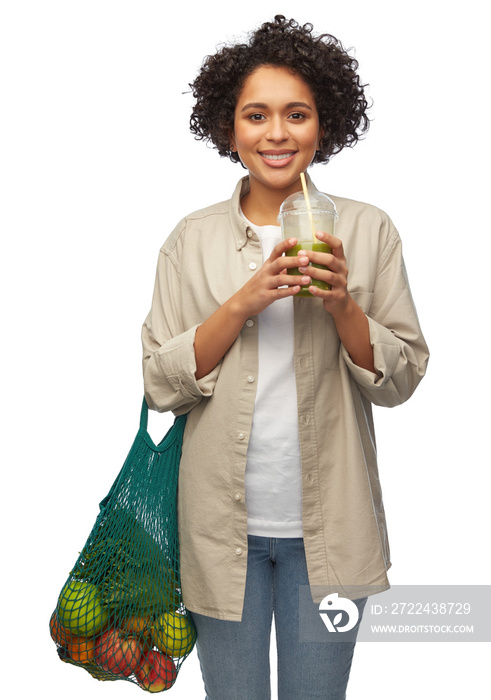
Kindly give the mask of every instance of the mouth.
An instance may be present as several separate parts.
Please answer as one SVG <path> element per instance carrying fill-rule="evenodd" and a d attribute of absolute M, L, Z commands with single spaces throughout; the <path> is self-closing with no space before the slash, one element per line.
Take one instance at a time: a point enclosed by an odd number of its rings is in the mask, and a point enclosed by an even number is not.
<path fill-rule="evenodd" d="M 287 152 L 279 154 L 274 154 L 263 152 L 261 152 L 261 155 L 268 160 L 283 160 L 288 158 L 294 155 L 294 154 L 293 150 L 292 152 Z"/>
<path fill-rule="evenodd" d="M 296 151 L 291 151 L 283 150 L 279 151 L 275 150 L 269 150 L 267 151 L 260 151 L 259 154 L 267 163 L 276 167 L 287 165 L 293 158 L 296 154 Z"/>

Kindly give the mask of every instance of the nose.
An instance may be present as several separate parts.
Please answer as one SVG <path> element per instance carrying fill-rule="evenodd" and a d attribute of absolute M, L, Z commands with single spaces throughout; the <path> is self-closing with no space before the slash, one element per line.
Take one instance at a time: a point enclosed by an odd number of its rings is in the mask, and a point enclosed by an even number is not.
<path fill-rule="evenodd" d="M 267 134 L 267 138 L 272 141 L 279 142 L 283 141 L 287 139 L 289 135 L 287 125 L 284 120 L 279 115 L 272 118 L 269 123 L 269 129 Z"/>

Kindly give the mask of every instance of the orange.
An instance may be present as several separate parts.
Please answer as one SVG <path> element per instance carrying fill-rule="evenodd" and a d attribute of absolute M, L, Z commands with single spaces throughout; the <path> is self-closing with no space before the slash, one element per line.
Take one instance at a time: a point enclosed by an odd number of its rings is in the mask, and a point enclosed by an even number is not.
<path fill-rule="evenodd" d="M 95 642 L 93 638 L 87 638 L 80 636 L 75 636 L 60 623 L 55 612 L 51 615 L 50 624 L 50 630 L 51 636 L 55 643 L 68 651 L 70 658 L 74 661 L 84 663 L 91 661 L 94 657 L 94 650 Z"/>
<path fill-rule="evenodd" d="M 55 611 L 52 615 L 50 619 L 50 633 L 53 640 L 57 645 L 67 648 L 68 643 L 71 641 L 73 635 L 60 623 L 57 616 Z"/>
<path fill-rule="evenodd" d="M 68 646 L 68 650 L 71 658 L 74 661 L 82 663 L 86 663 L 94 659 L 94 647 L 95 645 L 94 638 L 86 638 L 78 636 L 80 637 L 73 637 Z"/>
<path fill-rule="evenodd" d="M 151 625 L 150 621 L 143 617 L 135 615 L 127 618 L 123 620 L 119 626 L 120 629 L 128 632 L 136 636 L 149 634 Z"/>
<path fill-rule="evenodd" d="M 152 621 L 144 617 L 135 615 L 127 618 L 120 623 L 119 629 L 138 639 L 138 640 L 144 651 L 149 651 L 153 645 L 151 637 L 151 629 Z"/>

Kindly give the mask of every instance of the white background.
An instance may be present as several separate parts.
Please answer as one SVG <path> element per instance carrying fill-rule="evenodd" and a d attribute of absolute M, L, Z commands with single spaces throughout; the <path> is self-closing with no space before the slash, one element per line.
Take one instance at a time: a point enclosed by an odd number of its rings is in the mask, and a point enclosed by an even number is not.
<path fill-rule="evenodd" d="M 159 247 L 184 213 L 229 197 L 244 171 L 193 139 L 187 128 L 192 96 L 185 94 L 203 58 L 222 41 L 233 40 L 279 12 L 338 36 L 347 48 L 353 47 L 374 104 L 368 139 L 311 172 L 319 190 L 371 202 L 388 211 L 400 231 L 413 292 L 432 355 L 427 376 L 410 402 L 393 410 L 376 410 L 380 464 L 394 564 L 389 577 L 394 584 L 479 584 L 490 583 L 488 493 L 489 310 L 486 301 L 489 246 L 488 201 L 489 60 L 482 3 L 423 0 L 402 4 L 382 0 L 305 4 L 259 0 L 223 5 L 221 1 L 176 3 L 137 0 L 5 0 L 0 9 L 1 228 L 3 499 L 3 673 L 25 698 L 45 690 L 51 698 L 137 698 L 142 691 L 127 683 L 98 683 L 83 671 L 59 663 L 47 625 L 59 591 L 97 515 L 97 507 L 123 462 L 137 429 L 142 393 L 140 327 L 149 308 Z M 483 697 L 489 684 L 489 645 L 481 644 L 358 644 L 348 694 L 350 700 Z M 167 696 L 176 699 L 204 697 L 195 651 Z M 170 423 L 170 416 L 152 416 L 151 429 L 160 438 Z"/>

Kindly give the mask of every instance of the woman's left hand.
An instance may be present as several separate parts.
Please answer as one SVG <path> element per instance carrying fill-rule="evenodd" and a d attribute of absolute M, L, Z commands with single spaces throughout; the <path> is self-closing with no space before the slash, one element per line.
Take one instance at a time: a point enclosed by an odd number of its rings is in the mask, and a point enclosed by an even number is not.
<path fill-rule="evenodd" d="M 310 262 L 324 266 L 329 269 L 316 268 L 311 265 L 298 268 L 300 273 L 308 275 L 315 279 L 328 283 L 331 288 L 327 291 L 311 285 L 309 289 L 312 295 L 323 299 L 325 309 L 335 317 L 345 311 L 349 303 L 348 282 L 348 271 L 343 246 L 341 240 L 325 232 L 317 232 L 316 237 L 331 248 L 332 253 L 326 253 L 311 251 L 299 251 L 298 255 L 304 255 L 308 257 Z"/>
<path fill-rule="evenodd" d="M 323 299 L 324 308 L 332 315 L 340 340 L 355 364 L 376 374 L 373 349 L 370 340 L 370 334 L 368 320 L 365 314 L 348 293 L 348 271 L 342 242 L 337 238 L 327 233 L 318 232 L 317 238 L 331 247 L 332 254 L 309 251 L 299 251 L 298 256 L 306 255 L 311 263 L 326 265 L 327 270 L 317 268 L 310 265 L 298 268 L 301 274 L 309 275 L 315 279 L 321 280 L 331 285 L 331 290 L 323 290 L 311 285 L 309 289 L 312 295 Z"/>

